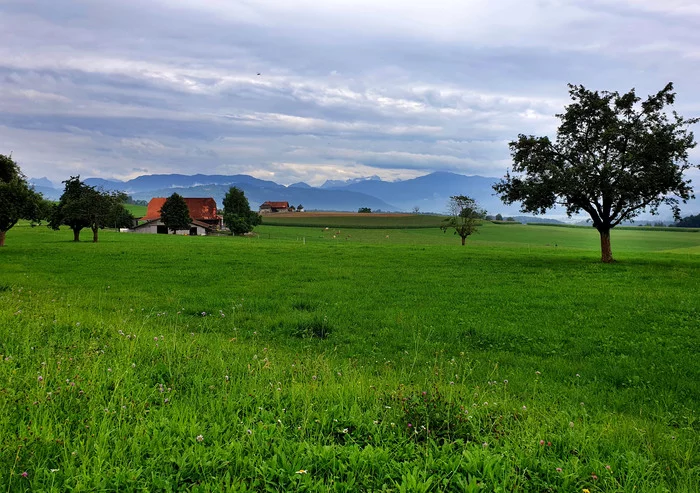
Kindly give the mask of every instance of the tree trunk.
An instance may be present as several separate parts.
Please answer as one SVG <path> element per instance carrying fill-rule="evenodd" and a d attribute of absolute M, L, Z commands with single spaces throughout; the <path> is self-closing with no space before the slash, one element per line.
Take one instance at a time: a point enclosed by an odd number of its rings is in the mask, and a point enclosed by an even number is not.
<path fill-rule="evenodd" d="M 603 229 L 599 230 L 601 242 L 601 262 L 606 263 L 610 263 L 614 262 L 612 254 L 611 246 L 610 241 L 610 229 Z"/>
<path fill-rule="evenodd" d="M 461 237 L 461 243 L 463 247 L 465 245 L 466 237 Z"/>
<path fill-rule="evenodd" d="M 0 231 L 0 247 L 6 246 L 5 245 L 5 243 L 6 231 Z"/>
<path fill-rule="evenodd" d="M 73 230 L 74 236 L 74 242 L 79 242 L 80 240 L 79 235 L 80 237 L 80 229 L 75 229 Z"/>
<path fill-rule="evenodd" d="M 100 228 L 92 228 L 93 234 L 93 243 L 99 242 L 98 241 L 98 229 Z"/>

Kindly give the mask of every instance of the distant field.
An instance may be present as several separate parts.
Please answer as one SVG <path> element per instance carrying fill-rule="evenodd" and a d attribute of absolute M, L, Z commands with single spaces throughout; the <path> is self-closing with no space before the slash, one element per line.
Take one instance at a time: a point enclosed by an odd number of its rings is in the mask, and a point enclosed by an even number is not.
<path fill-rule="evenodd" d="M 263 224 L 278 226 L 316 227 L 342 228 L 381 229 L 397 229 L 414 228 L 439 227 L 445 217 L 436 215 L 373 213 L 366 213 L 304 212 L 302 213 L 284 213 L 263 215 Z"/>
<path fill-rule="evenodd" d="M 0 482 L 6 491 L 454 491 L 590 492 L 700 491 L 700 362 L 700 233 L 614 230 L 611 241 L 617 264 L 599 264 L 599 237 L 594 229 L 487 224 L 462 247 L 457 237 L 432 228 L 280 227 L 264 223 L 253 237 L 193 237 L 100 232 L 100 243 L 72 243 L 70 231 L 20 225 L 10 230 L 0 254 Z"/>
<path fill-rule="evenodd" d="M 125 205 L 125 207 L 135 216 L 133 217 L 139 218 L 145 216 L 147 212 L 147 206 L 136 205 L 130 204 Z"/>
<path fill-rule="evenodd" d="M 678 232 L 700 232 L 700 228 L 667 227 L 649 226 L 644 226 L 640 225 L 638 226 L 618 226 L 613 230 L 618 231 L 626 230 L 647 231 L 655 231 Z M 529 223 L 530 226 L 548 226 L 555 227 L 578 228 L 589 228 L 593 226 L 584 226 L 576 224 L 556 224 L 534 223 Z"/>
<path fill-rule="evenodd" d="M 565 228 L 554 226 L 537 226 L 518 224 L 496 224 L 485 221 L 477 233 L 468 238 L 467 244 L 479 248 L 495 248 L 511 250 L 519 254 L 540 250 L 550 250 L 554 255 L 571 254 L 572 250 L 583 251 L 595 257 L 600 245 L 599 235 L 595 229 L 583 227 Z M 254 230 L 260 238 L 269 239 L 314 242 L 328 242 L 358 244 L 423 245 L 456 245 L 460 240 L 451 232 L 442 233 L 439 229 L 440 220 L 433 227 L 399 228 L 393 222 L 393 227 L 357 228 L 353 225 L 349 226 L 319 227 L 302 227 L 289 224 L 284 227 L 272 226 L 264 219 L 263 225 Z M 636 252 L 700 252 L 700 234 L 691 231 L 671 232 L 631 229 L 614 229 L 611 234 L 613 254 L 617 257 L 625 253 Z M 358 221 L 366 222 L 371 219 L 353 218 Z M 333 221 L 323 216 L 324 224 Z M 379 220 L 397 220 L 391 216 Z M 350 216 L 339 216 L 343 219 Z"/>

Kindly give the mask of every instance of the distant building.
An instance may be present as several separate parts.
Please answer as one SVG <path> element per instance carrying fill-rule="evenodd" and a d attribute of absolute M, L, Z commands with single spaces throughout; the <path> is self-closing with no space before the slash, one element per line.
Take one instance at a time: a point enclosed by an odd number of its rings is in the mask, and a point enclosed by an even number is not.
<path fill-rule="evenodd" d="M 196 236 L 206 235 L 219 230 L 222 226 L 222 216 L 218 214 L 215 200 L 212 198 L 184 198 L 188 208 L 190 216 L 192 220 L 187 230 L 178 230 L 175 234 Z M 135 227 L 133 231 L 139 233 L 162 234 L 168 234 L 170 233 L 161 219 L 160 211 L 167 198 L 160 197 L 150 199 L 147 208 L 147 215 L 139 219 L 145 222 Z"/>
<path fill-rule="evenodd" d="M 290 210 L 289 203 L 285 201 L 284 202 L 278 201 L 279 202 L 271 201 L 265 201 L 260 207 L 259 211 L 262 213 L 269 213 L 286 212 Z"/>

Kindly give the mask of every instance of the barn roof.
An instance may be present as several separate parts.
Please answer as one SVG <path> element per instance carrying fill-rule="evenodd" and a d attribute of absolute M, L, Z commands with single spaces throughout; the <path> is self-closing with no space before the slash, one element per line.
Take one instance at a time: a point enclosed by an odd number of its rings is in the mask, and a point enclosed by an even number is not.
<path fill-rule="evenodd" d="M 195 220 L 207 220 L 218 219 L 216 205 L 214 198 L 184 198 L 189 210 L 190 217 Z M 160 210 L 167 199 L 163 197 L 157 197 L 151 199 L 148 204 L 146 216 L 140 218 L 147 221 L 161 218 Z"/>
<path fill-rule="evenodd" d="M 285 201 L 284 202 L 280 201 L 267 201 L 263 203 L 261 207 L 266 206 L 268 206 L 272 208 L 289 208 L 289 203 Z"/>

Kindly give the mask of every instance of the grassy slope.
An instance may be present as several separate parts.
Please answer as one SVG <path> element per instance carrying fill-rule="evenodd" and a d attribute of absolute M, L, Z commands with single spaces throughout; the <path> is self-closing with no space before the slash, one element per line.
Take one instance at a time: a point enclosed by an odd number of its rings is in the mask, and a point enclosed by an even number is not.
<path fill-rule="evenodd" d="M 597 264 L 597 236 L 591 229 L 487 225 L 462 248 L 456 237 L 433 230 L 361 230 L 320 232 L 317 228 L 261 227 L 257 238 L 217 238 L 129 235 L 104 232 L 99 244 L 71 244 L 69 233 L 16 226 L 0 254 L 0 355 L 0 435 L 0 482 L 11 487 L 107 489 L 220 487 L 239 483 L 249 488 L 371 489 L 427 484 L 434 489 L 469 490 L 469 484 L 526 491 L 639 490 L 696 491 L 700 478 L 697 409 L 700 398 L 700 368 L 697 364 L 700 261 L 700 234 L 614 231 L 612 249 L 621 262 L 614 265 Z"/>

